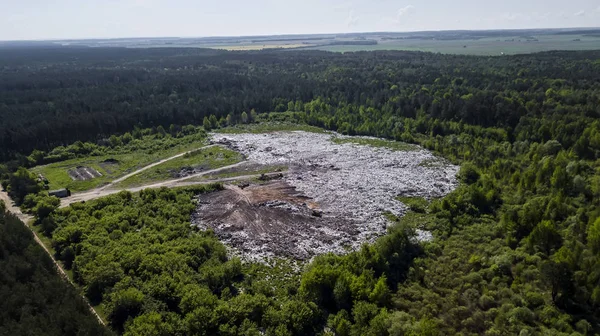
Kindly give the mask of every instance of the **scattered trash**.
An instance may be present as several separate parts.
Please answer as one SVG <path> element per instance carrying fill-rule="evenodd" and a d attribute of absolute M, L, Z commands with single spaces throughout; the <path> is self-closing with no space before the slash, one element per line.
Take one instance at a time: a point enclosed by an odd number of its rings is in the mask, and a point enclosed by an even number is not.
<path fill-rule="evenodd" d="M 427 150 L 396 151 L 391 149 L 346 143 L 336 144 L 331 141 L 332 134 L 318 134 L 299 131 L 295 132 L 274 132 L 266 134 L 213 134 L 213 141 L 240 152 L 252 163 L 267 165 L 284 165 L 290 167 L 280 183 L 284 183 L 305 199 L 309 199 L 311 207 L 280 194 L 260 191 L 267 198 L 261 202 L 261 207 L 272 212 L 267 215 L 254 213 L 255 217 L 248 217 L 248 213 L 235 213 L 237 204 L 227 202 L 231 214 L 223 217 L 216 215 L 210 218 L 201 214 L 208 209 L 206 205 L 199 205 L 198 215 L 194 223 L 214 230 L 225 243 L 233 247 L 243 258 L 259 261 L 271 256 L 292 256 L 298 259 L 308 259 L 318 254 L 330 252 L 341 253 L 357 249 L 365 242 L 371 242 L 385 233 L 388 221 L 382 214 L 388 212 L 400 217 L 407 211 L 407 207 L 395 199 L 399 195 L 415 197 L 433 198 L 445 196 L 457 186 L 456 175 L 460 167 L 448 164 L 431 166 L 421 165 L 422 161 L 440 160 Z M 416 240 L 431 240 L 431 232 L 419 231 Z M 252 192 L 254 185 L 239 191 Z M 254 228 L 246 233 L 245 225 L 249 225 Z M 202 200 L 210 202 L 210 194 Z M 214 206 L 223 207 L 219 201 Z M 249 224 L 237 219 L 244 218 Z"/>

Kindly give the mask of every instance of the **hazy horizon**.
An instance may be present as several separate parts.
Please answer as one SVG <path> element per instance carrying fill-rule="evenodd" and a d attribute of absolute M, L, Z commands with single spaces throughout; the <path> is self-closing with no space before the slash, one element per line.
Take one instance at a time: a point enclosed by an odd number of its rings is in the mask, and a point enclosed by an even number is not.
<path fill-rule="evenodd" d="M 40 42 L 49 41 L 47 42 L 59 41 L 102 40 L 139 39 L 189 39 L 236 38 L 270 37 L 285 36 L 305 36 L 332 35 L 355 34 L 401 34 L 437 32 L 468 31 L 496 31 L 529 30 L 559 30 L 563 29 L 572 30 L 600 29 L 600 25 L 596 26 L 582 27 L 551 27 L 529 28 L 506 28 L 484 29 L 443 29 L 400 31 L 369 31 L 345 32 L 306 33 L 265 34 L 247 35 L 220 35 L 198 36 L 126 36 L 92 37 L 70 38 L 27 39 L 15 40 L 4 40 L 0 39 L 0 42 L 14 42 L 27 41 L 32 42 L 36 41 Z"/>
<path fill-rule="evenodd" d="M 514 0 L 484 4 L 476 0 L 459 0 L 451 3 L 441 0 L 430 0 L 425 3 L 419 3 L 413 0 L 406 1 L 378 0 L 333 0 L 326 3 L 314 0 L 280 2 L 275 0 L 259 0 L 250 3 L 239 0 L 215 2 L 184 0 L 89 0 L 84 2 L 76 0 L 57 0 L 50 3 L 40 0 L 25 0 L 5 4 L 0 22 L 0 41 L 28 40 L 105 39 L 117 38 L 212 37 L 327 34 L 461 30 L 547 29 L 559 28 L 597 28 L 600 24 L 600 2 L 587 0 L 573 0 L 569 2 L 554 0 L 534 0 L 525 2 Z"/>

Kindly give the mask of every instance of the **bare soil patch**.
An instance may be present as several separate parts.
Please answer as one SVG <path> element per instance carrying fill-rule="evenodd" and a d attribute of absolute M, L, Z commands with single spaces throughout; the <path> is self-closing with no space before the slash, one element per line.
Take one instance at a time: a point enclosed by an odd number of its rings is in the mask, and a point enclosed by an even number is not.
<path fill-rule="evenodd" d="M 89 167 L 79 166 L 79 167 L 71 169 L 70 168 L 67 172 L 71 179 L 75 181 L 85 181 L 100 177 L 103 175 L 95 169 Z"/>
<path fill-rule="evenodd" d="M 332 243 L 336 241 L 351 245 L 352 237 L 358 233 L 356 229 L 340 218 L 324 218 L 318 204 L 284 181 L 273 181 L 259 185 L 226 186 L 225 190 L 200 196 L 198 200 L 199 207 L 193 217 L 194 223 L 205 229 L 213 229 L 219 238 L 225 241 L 243 254 L 257 255 L 274 255 L 303 260 L 311 257 L 315 254 L 328 252 Z"/>

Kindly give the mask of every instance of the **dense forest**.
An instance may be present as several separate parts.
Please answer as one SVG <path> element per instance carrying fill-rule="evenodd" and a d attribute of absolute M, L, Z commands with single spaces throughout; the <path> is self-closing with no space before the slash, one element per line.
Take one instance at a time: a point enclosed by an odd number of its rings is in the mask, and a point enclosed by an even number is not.
<path fill-rule="evenodd" d="M 415 117 L 419 110 L 429 117 L 489 127 L 515 128 L 523 117 L 539 117 L 550 110 L 566 115 L 576 105 L 578 115 L 596 117 L 598 102 L 597 76 L 600 52 L 559 52 L 507 57 L 476 57 L 407 52 L 370 52 L 339 54 L 313 51 L 291 52 L 229 52 L 199 49 L 152 49 L 44 48 L 38 49 L 3 49 L 0 55 L 0 156 L 5 159 L 16 153 L 28 153 L 35 149 L 46 150 L 80 140 L 97 140 L 115 133 L 130 131 L 135 126 L 145 127 L 194 124 L 201 125 L 205 116 L 215 115 L 220 121 L 230 115 L 233 122 L 239 120 L 242 112 L 254 109 L 258 112 L 286 111 L 297 102 L 307 103 L 317 99 L 339 110 L 348 110 L 357 118 L 366 114 L 375 119 L 378 113 L 400 117 Z M 548 140 L 553 135 L 547 131 L 539 133 L 535 141 Z M 526 124 L 520 127 L 538 127 Z"/>
<path fill-rule="evenodd" d="M 0 303 L 0 335 L 111 335 L 109 331 L 99 325 L 97 320 L 89 311 L 87 305 L 72 286 L 58 275 L 52 261 L 40 246 L 35 242 L 32 234 L 19 219 L 4 211 L 4 203 L 0 202 L 0 295 L 2 299 Z"/>
<path fill-rule="evenodd" d="M 298 278 L 280 286 L 250 273 L 235 259 L 227 259 L 223 246 L 208 232 L 195 232 L 186 223 L 192 209 L 192 196 L 204 190 L 148 191 L 134 195 L 126 193 L 57 211 L 46 196 L 33 207 L 59 258 L 70 268 L 89 299 L 104 306 L 113 329 L 129 335 L 242 334 L 296 335 L 315 334 L 352 335 L 441 335 L 450 334 L 591 335 L 600 331 L 600 52 L 557 52 L 505 57 L 476 57 L 407 52 L 369 52 L 338 54 L 308 51 L 233 52 L 187 49 L 104 49 L 50 48 L 42 50 L 7 49 L 0 53 L 0 146 L 6 165 L 0 167 L 4 185 L 27 194 L 41 191 L 23 167 L 32 165 L 32 150 L 43 162 L 57 145 L 63 148 L 110 146 L 109 136 L 145 127 L 177 130 L 178 125 L 196 124 L 211 129 L 258 119 L 309 124 L 347 134 L 372 135 L 419 144 L 461 164 L 460 187 L 443 199 L 435 200 L 401 219 L 376 243 L 344 256 L 324 255 L 313 260 Z M 430 243 L 415 245 L 409 223 L 418 221 L 432 231 L 436 239 Z M 124 135 L 112 138 L 116 147 Z"/>

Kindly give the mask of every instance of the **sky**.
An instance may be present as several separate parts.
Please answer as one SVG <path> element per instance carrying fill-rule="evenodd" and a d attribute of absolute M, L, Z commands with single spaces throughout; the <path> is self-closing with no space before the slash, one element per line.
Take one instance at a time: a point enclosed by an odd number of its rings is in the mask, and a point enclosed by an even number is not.
<path fill-rule="evenodd" d="M 600 0 L 385 0 L 170 0 L 0 0 L 0 40 L 27 40 L 138 37 L 192 37 L 365 32 L 396 32 L 432 30 L 543 28 L 600 27 Z"/>

